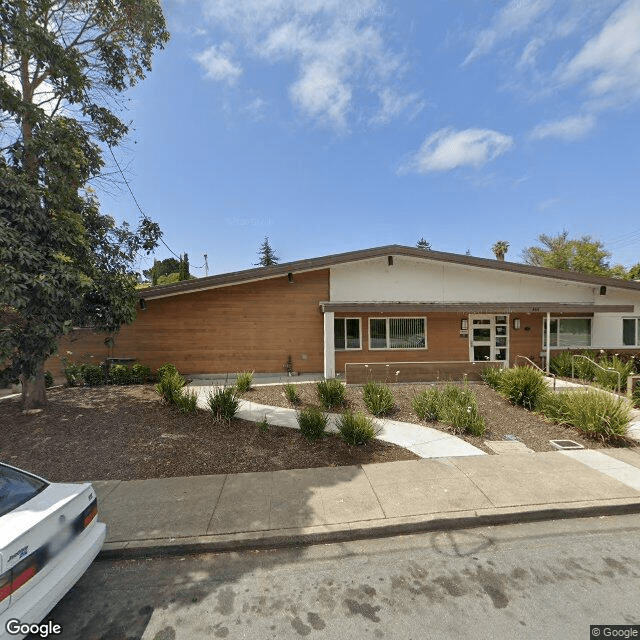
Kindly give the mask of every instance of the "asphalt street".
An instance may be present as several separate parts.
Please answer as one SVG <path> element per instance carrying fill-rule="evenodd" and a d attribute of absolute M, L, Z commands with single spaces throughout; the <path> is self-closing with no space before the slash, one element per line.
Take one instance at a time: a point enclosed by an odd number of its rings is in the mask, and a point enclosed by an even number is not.
<path fill-rule="evenodd" d="M 640 516 L 634 515 L 544 522 L 433 533 L 270 551 L 256 551 L 97 562 L 47 618 L 62 626 L 62 638 L 72 640 L 198 640 L 202 638 L 320 638 L 485 639 L 503 638 L 588 640 L 591 624 L 640 624 Z"/>

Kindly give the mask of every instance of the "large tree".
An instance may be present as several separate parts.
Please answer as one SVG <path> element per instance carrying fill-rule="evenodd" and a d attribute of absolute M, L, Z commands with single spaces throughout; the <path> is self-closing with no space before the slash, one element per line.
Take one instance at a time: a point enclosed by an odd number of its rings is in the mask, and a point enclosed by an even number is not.
<path fill-rule="evenodd" d="M 0 283 L 0 306 L 6 318 L 0 330 L 0 367 L 5 378 L 21 377 L 25 409 L 45 405 L 46 401 L 42 363 L 55 351 L 58 339 L 78 323 L 111 332 L 135 318 L 135 273 L 132 266 L 138 251 L 152 251 L 161 235 L 159 226 L 143 215 L 136 230 L 100 213 L 97 197 L 86 183 L 103 169 L 102 150 L 117 145 L 129 130 L 115 113 L 116 96 L 150 72 L 153 52 L 168 40 L 164 17 L 157 0 L 0 0 Z"/>
<path fill-rule="evenodd" d="M 506 253 L 507 253 L 510 246 L 509 241 L 499 240 L 491 247 L 491 249 L 495 256 L 498 261 L 504 261 Z"/>
<path fill-rule="evenodd" d="M 269 242 L 269 238 L 265 236 L 265 238 L 259 249 L 258 256 L 259 254 L 259 260 L 256 266 L 263 266 L 261 267 L 272 266 L 278 264 L 279 260 L 271 246 Z"/>
<path fill-rule="evenodd" d="M 592 239 L 589 235 L 574 239 L 569 237 L 568 231 L 565 230 L 556 236 L 542 234 L 537 238 L 541 246 L 533 246 L 526 248 L 523 252 L 523 257 L 526 263 L 532 265 L 553 268 L 582 273 L 606 276 L 611 275 L 617 275 L 617 267 L 611 268 L 608 260 L 611 255 L 600 241 Z"/>

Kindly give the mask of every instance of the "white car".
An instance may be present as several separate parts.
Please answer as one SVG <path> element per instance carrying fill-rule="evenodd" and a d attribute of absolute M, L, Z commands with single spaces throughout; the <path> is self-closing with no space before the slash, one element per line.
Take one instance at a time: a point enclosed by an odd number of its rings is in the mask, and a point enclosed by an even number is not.
<path fill-rule="evenodd" d="M 0 639 L 23 638 L 30 633 L 38 634 L 36 628 L 51 610 L 85 572 L 100 550 L 106 537 L 106 525 L 98 521 L 96 494 L 91 484 L 72 484 L 50 483 L 41 478 L 0 462 Z M 61 632 L 56 629 L 48 629 L 52 638 Z"/>

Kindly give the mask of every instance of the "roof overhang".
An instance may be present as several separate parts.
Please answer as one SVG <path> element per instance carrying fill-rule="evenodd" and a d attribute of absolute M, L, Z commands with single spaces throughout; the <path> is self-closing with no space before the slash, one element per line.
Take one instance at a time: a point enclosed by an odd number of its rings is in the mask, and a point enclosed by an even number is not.
<path fill-rule="evenodd" d="M 640 282 L 597 276 L 528 265 L 524 264 L 436 251 L 431 251 L 399 245 L 388 245 L 378 247 L 289 262 L 267 267 L 261 267 L 152 287 L 139 290 L 137 296 L 147 299 L 155 299 L 273 278 L 293 274 L 328 268 L 333 266 L 388 256 L 402 256 L 429 261 L 441 262 L 516 273 L 560 280 L 640 291 Z"/>
<path fill-rule="evenodd" d="M 604 304 L 600 305 L 573 303 L 535 302 L 502 302 L 498 303 L 482 302 L 458 302 L 454 303 L 440 302 L 426 302 L 422 303 L 408 302 L 338 302 L 322 301 L 320 305 L 322 312 L 357 313 L 419 313 L 442 312 L 477 313 L 537 313 L 541 312 L 568 313 L 583 313 L 587 314 L 612 312 L 619 313 L 634 313 L 634 305 L 626 305 Z"/>

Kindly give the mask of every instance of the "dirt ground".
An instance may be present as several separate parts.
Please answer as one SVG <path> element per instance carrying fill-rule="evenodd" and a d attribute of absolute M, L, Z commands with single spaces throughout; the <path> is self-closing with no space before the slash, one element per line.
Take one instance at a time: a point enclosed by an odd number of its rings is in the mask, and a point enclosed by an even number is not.
<path fill-rule="evenodd" d="M 422 423 L 427 426 L 457 435 L 468 442 L 488 453 L 494 453 L 484 444 L 484 440 L 503 440 L 505 435 L 513 435 L 520 439 L 526 446 L 535 451 L 548 451 L 553 449 L 549 441 L 553 439 L 569 439 L 581 444 L 586 448 L 600 448 L 604 446 L 600 441 L 587 438 L 577 429 L 547 422 L 542 416 L 513 405 L 484 383 L 471 383 L 470 387 L 476 396 L 480 413 L 484 417 L 487 430 L 483 438 L 460 432 L 452 427 L 438 423 Z M 421 424 L 410 404 L 413 396 L 430 386 L 426 384 L 392 384 L 391 387 L 397 407 L 388 417 L 389 419 Z M 284 386 L 279 385 L 256 387 L 243 395 L 244 399 L 259 403 L 283 407 L 291 407 L 284 393 Z M 362 411 L 371 416 L 363 400 L 363 388 L 359 386 L 348 386 L 346 393 L 346 406 L 355 411 Z M 298 408 L 314 404 L 319 405 L 315 383 L 297 385 L 301 403 Z"/>
<path fill-rule="evenodd" d="M 346 465 L 416 459 L 414 454 L 400 447 L 377 441 L 358 447 L 349 447 L 338 436 L 330 436 L 320 441 L 307 442 L 297 430 L 283 427 L 270 427 L 266 433 L 261 432 L 255 423 L 239 420 L 221 424 L 214 423 L 210 413 L 201 411 L 193 415 L 183 415 L 177 409 L 162 404 L 152 386 L 135 385 L 126 387 L 112 386 L 50 389 L 48 409 L 33 415 L 22 414 L 19 399 L 0 400 L 0 460 L 42 476 L 52 481 L 69 481 L 119 479 L 123 480 L 247 472 Z"/>

